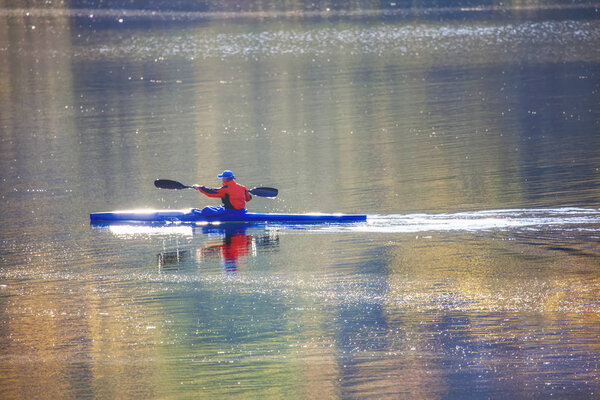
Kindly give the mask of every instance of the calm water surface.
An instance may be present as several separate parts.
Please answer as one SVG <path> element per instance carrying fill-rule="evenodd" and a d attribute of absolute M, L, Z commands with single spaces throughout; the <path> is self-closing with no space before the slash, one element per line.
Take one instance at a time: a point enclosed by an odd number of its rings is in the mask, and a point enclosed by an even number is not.
<path fill-rule="evenodd" d="M 85 13 L 0 11 L 0 398 L 48 398 L 591 398 L 600 397 L 600 26 L 597 10 L 593 8 L 547 16 L 533 12 L 487 16 L 455 10 L 440 17 L 352 18 L 191 18 L 130 23 L 119 11 L 106 11 L 102 20 Z M 278 199 L 255 198 L 248 206 L 255 211 L 368 213 L 367 223 L 341 226 L 89 226 L 89 212 L 119 209 L 200 207 L 214 202 L 191 191 L 160 191 L 151 184 L 158 177 L 218 186 L 217 172 L 232 168 L 244 185 L 279 187 Z"/>

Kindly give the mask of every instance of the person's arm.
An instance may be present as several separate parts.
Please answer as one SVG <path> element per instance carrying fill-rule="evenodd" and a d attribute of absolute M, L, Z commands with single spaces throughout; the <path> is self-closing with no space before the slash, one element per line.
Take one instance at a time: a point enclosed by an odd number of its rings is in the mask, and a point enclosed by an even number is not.
<path fill-rule="evenodd" d="M 223 187 L 218 189 L 212 188 L 207 188 L 203 186 L 194 185 L 193 187 L 197 190 L 209 197 L 217 198 L 221 198 L 225 195 L 222 191 Z"/>

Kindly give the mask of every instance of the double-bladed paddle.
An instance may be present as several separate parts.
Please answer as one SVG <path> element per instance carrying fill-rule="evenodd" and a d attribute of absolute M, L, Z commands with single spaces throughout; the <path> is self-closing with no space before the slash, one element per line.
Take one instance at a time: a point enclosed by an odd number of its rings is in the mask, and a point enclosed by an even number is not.
<path fill-rule="evenodd" d="M 177 181 L 166 179 L 158 179 L 154 181 L 154 185 L 158 188 L 163 189 L 172 189 L 177 190 L 195 188 L 192 186 L 185 185 Z M 278 193 L 278 189 L 267 187 L 256 187 L 248 190 L 252 194 L 261 197 L 276 197 Z"/>

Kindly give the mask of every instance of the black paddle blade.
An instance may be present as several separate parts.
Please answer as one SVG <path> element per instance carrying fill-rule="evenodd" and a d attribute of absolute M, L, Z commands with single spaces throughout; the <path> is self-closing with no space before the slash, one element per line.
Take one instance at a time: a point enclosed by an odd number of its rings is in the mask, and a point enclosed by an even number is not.
<path fill-rule="evenodd" d="M 253 195 L 263 197 L 276 197 L 278 193 L 278 189 L 267 187 L 258 187 L 256 188 L 250 189 L 249 192 Z"/>
<path fill-rule="evenodd" d="M 191 188 L 191 186 L 187 186 L 177 181 L 165 179 L 158 179 L 154 181 L 154 185 L 158 188 L 163 189 L 173 189 L 178 190 L 182 189 Z"/>

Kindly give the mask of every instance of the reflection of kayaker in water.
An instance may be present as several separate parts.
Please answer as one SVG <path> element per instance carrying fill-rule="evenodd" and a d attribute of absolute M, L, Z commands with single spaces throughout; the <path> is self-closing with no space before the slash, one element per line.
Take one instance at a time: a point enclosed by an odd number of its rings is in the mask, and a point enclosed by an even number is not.
<path fill-rule="evenodd" d="M 251 235 L 247 235 L 242 231 L 236 231 L 234 232 L 227 232 L 221 243 L 204 247 L 201 251 L 202 256 L 207 256 L 215 254 L 219 256 L 227 273 L 236 273 L 238 266 L 238 260 L 242 257 L 246 257 L 250 254 L 252 247 L 253 239 Z"/>
<path fill-rule="evenodd" d="M 236 234 L 232 235 L 226 235 L 223 241 L 222 250 L 222 254 L 225 270 L 228 272 L 234 272 L 237 268 L 237 264 L 238 258 L 247 256 L 250 252 L 252 244 L 252 236 L 241 234 Z"/>
<path fill-rule="evenodd" d="M 196 261 L 219 260 L 227 273 L 235 273 L 238 269 L 238 265 L 244 258 L 257 256 L 260 249 L 276 249 L 279 245 L 279 237 L 275 231 L 256 235 L 247 234 L 248 224 L 225 223 L 221 225 L 207 225 L 196 228 L 196 232 L 200 231 L 209 238 L 218 235 L 219 239 L 207 241 L 203 247 L 195 249 Z M 163 271 L 176 271 L 180 268 L 182 263 L 186 264 L 194 257 L 190 257 L 190 249 L 176 247 L 176 249 L 166 250 L 157 255 L 158 266 Z"/>
<path fill-rule="evenodd" d="M 226 170 L 217 177 L 222 179 L 223 186 L 219 188 L 206 188 L 205 186 L 193 185 L 194 188 L 209 197 L 221 198 L 224 206 L 208 206 L 201 210 L 202 216 L 213 216 L 227 213 L 246 212 L 245 208 L 246 202 L 250 201 L 252 197 L 246 187 L 237 183 L 235 180 L 236 179 L 232 171 Z"/>

